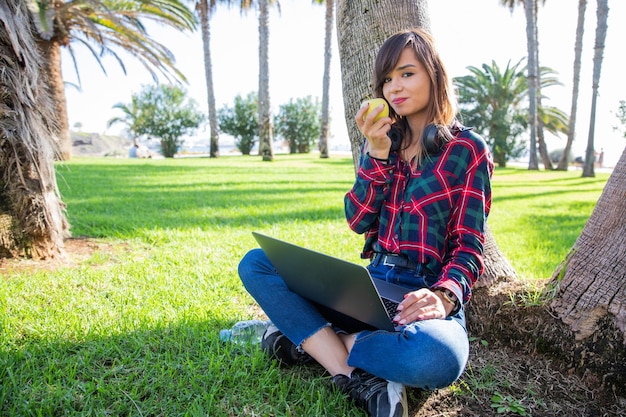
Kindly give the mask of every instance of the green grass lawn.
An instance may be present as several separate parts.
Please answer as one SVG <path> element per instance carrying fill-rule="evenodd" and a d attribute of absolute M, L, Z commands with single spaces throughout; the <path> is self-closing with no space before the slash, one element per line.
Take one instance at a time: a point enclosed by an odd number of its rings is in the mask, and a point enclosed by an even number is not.
<path fill-rule="evenodd" d="M 492 211 L 488 222 L 499 247 L 511 262 L 521 278 L 534 279 L 550 278 L 569 251 L 580 234 L 596 203 L 609 176 L 607 173 L 597 174 L 595 178 L 582 178 L 580 170 L 565 172 L 534 172 L 523 169 L 497 169 L 494 174 Z"/>
<path fill-rule="evenodd" d="M 358 263 L 363 238 L 348 230 L 343 213 L 343 198 L 355 178 L 351 158 L 339 157 L 323 160 L 314 155 L 277 155 L 275 163 L 262 162 L 259 157 L 192 158 L 168 160 L 78 159 L 58 165 L 58 179 L 73 235 L 95 238 L 103 248 L 79 264 L 54 270 L 18 270 L 0 275 L 0 415 L 31 416 L 266 416 L 319 416 L 332 409 L 333 415 L 350 416 L 363 415 L 342 398 L 326 389 L 328 381 L 318 369 L 281 370 L 254 348 L 240 348 L 219 343 L 218 330 L 261 314 L 237 279 L 237 263 L 244 253 L 257 245 L 250 233 L 253 229 Z M 549 278 L 575 241 L 609 177 L 605 173 L 591 179 L 580 179 L 580 172 L 537 172 L 510 168 L 495 170 L 493 208 L 489 223 L 498 244 L 522 278 Z"/>

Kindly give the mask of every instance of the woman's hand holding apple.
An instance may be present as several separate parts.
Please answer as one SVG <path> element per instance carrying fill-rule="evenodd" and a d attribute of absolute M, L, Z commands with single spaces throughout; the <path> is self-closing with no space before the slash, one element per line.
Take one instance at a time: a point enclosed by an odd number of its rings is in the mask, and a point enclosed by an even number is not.
<path fill-rule="evenodd" d="M 355 117 L 358 128 L 367 140 L 367 148 L 370 156 L 379 159 L 388 159 L 391 141 L 387 135 L 391 127 L 391 118 L 389 118 L 389 107 L 386 101 L 382 98 L 375 98 L 363 102 Z"/>

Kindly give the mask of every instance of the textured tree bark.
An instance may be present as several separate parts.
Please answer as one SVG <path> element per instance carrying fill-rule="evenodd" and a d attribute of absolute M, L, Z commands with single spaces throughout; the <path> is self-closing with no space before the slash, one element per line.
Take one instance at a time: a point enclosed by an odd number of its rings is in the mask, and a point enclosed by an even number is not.
<path fill-rule="evenodd" d="M 514 269 L 504 254 L 500 251 L 488 225 L 487 225 L 485 233 L 484 253 L 485 269 L 479 280 L 475 283 L 474 288 L 487 287 L 491 286 L 496 283 L 502 281 L 517 281 L 517 275 Z"/>
<path fill-rule="evenodd" d="M 54 107 L 55 125 L 57 130 L 54 135 L 58 137 L 59 159 L 65 161 L 71 160 L 72 153 L 72 144 L 67 111 L 67 105 L 65 93 L 65 86 L 62 73 L 61 54 L 61 45 L 55 41 L 39 41 L 39 48 L 44 55 L 43 60 L 46 64 L 42 69 L 47 71 L 48 82 L 48 86 Z"/>
<path fill-rule="evenodd" d="M 520 281 L 510 280 L 477 283 L 472 300 L 467 306 L 468 331 L 474 336 L 533 354 L 547 355 L 564 370 L 578 373 L 593 387 L 600 388 L 610 396 L 626 397 L 626 221 L 626 154 L 625 150 L 581 234 L 566 259 L 543 289 L 529 286 Z M 492 263 L 487 259 L 487 267 Z"/>
<path fill-rule="evenodd" d="M 552 279 L 552 285 L 558 288 L 556 295 L 550 306 L 553 312 L 574 331 L 577 340 L 586 339 L 598 330 L 598 322 L 608 315 L 623 335 L 623 342 L 626 346 L 626 217 L 626 150 L 625 150 L 608 181 L 599 199 L 593 212 L 567 258 Z"/>
<path fill-rule="evenodd" d="M 68 234 L 69 227 L 64 212 L 65 207 L 59 196 L 55 174 L 54 161 L 57 150 L 53 106 L 46 88 L 45 75 L 41 71 L 42 58 L 33 38 L 33 21 L 25 3 L 17 0 L 0 2 L 0 65 L 2 72 L 0 79 L 0 89 L 3 93 L 0 102 L 0 198 L 18 226 L 20 232 L 15 245 L 18 251 L 6 247 L 11 256 L 24 255 L 37 259 L 51 258 L 63 255 L 63 240 Z"/>

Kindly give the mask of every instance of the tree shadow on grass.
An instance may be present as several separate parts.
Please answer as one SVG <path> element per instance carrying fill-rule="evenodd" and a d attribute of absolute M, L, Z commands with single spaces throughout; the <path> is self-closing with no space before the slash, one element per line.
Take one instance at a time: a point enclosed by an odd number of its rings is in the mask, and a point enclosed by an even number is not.
<path fill-rule="evenodd" d="M 553 196 L 558 197 L 560 201 L 563 196 L 570 195 L 575 198 L 581 196 L 585 193 L 590 193 L 597 194 L 597 189 L 591 189 L 583 184 L 579 187 L 571 187 L 564 190 L 562 188 L 556 189 L 551 185 L 539 183 L 534 183 L 520 184 L 516 183 L 515 186 L 520 186 L 520 190 L 529 190 L 527 191 L 521 191 L 517 194 L 505 195 L 506 196 L 498 195 L 496 191 L 492 198 L 492 204 L 496 204 L 508 201 L 538 199 L 541 197 L 548 197 Z"/>
<path fill-rule="evenodd" d="M 329 377 L 319 365 L 281 369 L 256 347 L 240 347 L 219 342 L 218 329 L 229 325 L 221 320 L 183 320 L 179 323 L 145 328 L 107 336 L 88 335 L 82 340 L 46 340 L 24 331 L 22 340 L 0 350 L 0 416 L 199 416 L 226 417 L 247 415 L 298 416 L 332 415 L 354 417 L 365 415 L 340 394 L 329 388 Z M 525 410 L 538 417 L 554 417 L 574 415 L 624 415 L 610 412 L 617 408 L 598 403 L 592 392 L 577 379 L 560 373 L 551 367 L 550 361 L 531 355 L 519 355 L 502 348 L 491 348 L 477 341 L 472 343 L 471 363 L 454 389 L 447 388 L 433 392 L 409 389 L 409 405 L 412 416 L 427 417 L 436 415 L 497 416 L 502 414 L 491 407 L 494 392 L 499 391 L 518 400 Z"/>
<path fill-rule="evenodd" d="M 215 226 L 258 227 L 263 224 L 305 220 L 341 220 L 343 216 L 343 196 L 352 186 L 352 178 L 345 180 L 328 178 L 316 183 L 310 183 L 311 175 L 290 169 L 273 169 L 271 178 L 264 173 L 251 178 L 249 171 L 238 167 L 212 166 L 159 166 L 147 165 L 139 171 L 134 167 L 111 165 L 80 166 L 80 173 L 65 172 L 62 184 L 62 196 L 68 207 L 68 217 L 75 233 L 100 237 L 110 236 L 125 237 L 134 235 L 137 230 L 167 229 L 211 228 Z"/>
<path fill-rule="evenodd" d="M 225 323 L 188 322 L 171 326 L 143 329 L 106 337 L 89 337 L 79 342 L 61 340 L 57 341 L 31 340 L 14 349 L 0 351 L 0 416 L 211 416 L 260 415 L 316 415 L 316 411 L 325 406 L 347 416 L 360 416 L 348 402 L 337 396 L 318 394 L 325 389 L 326 377 L 312 375 L 308 378 L 293 377 L 285 384 L 286 376 L 255 346 L 238 347 L 220 342 L 217 336 L 218 330 Z"/>

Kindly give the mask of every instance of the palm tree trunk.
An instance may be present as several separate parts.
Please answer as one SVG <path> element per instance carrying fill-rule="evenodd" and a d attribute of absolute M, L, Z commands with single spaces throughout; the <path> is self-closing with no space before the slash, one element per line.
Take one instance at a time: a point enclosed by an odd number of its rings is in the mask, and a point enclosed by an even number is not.
<path fill-rule="evenodd" d="M 322 102 L 321 131 L 318 146 L 320 153 L 320 158 L 329 158 L 329 153 L 328 146 L 330 118 L 329 113 L 330 76 L 332 40 L 332 34 L 334 15 L 334 0 L 326 0 L 325 28 L 324 67 L 323 83 Z"/>
<path fill-rule="evenodd" d="M 545 169 L 548 170 L 552 170 L 553 168 L 545 140 L 544 127 L 544 123 L 538 112 L 537 123 L 537 145 L 540 157 Z M 538 5 L 536 1 L 534 5 L 535 11 L 534 29 L 536 36 L 536 43 L 534 48 L 535 56 L 535 63 L 537 78 L 537 109 L 542 109 L 541 92 L 541 73 L 539 59 L 539 45 L 538 38 L 539 40 L 538 23 Z"/>
<path fill-rule="evenodd" d="M 595 45 L 594 47 L 592 97 L 592 103 L 587 147 L 582 177 L 595 177 L 594 169 L 595 157 L 594 137 L 595 131 L 595 119 L 600 77 L 607 30 L 608 10 L 608 0 L 597 0 L 597 21 Z"/>
<path fill-rule="evenodd" d="M 485 269 L 479 280 L 475 284 L 474 288 L 488 288 L 494 285 L 498 282 L 512 282 L 517 281 L 517 274 L 507 258 L 497 245 L 490 228 L 488 224 L 485 225 L 484 257 Z"/>
<path fill-rule="evenodd" d="M 68 234 L 69 227 L 64 212 L 65 207 L 59 196 L 55 174 L 54 161 L 58 149 L 53 128 L 55 111 L 40 70 L 44 61 L 33 37 L 35 30 L 31 15 L 24 1 L 17 0 L 0 1 L 0 55 L 4 64 L 0 81 L 0 89 L 3 93 L 0 99 L 0 166 L 0 198 L 18 226 L 19 235 L 15 236 L 18 241 L 15 247 L 19 252 L 9 250 L 9 255 L 25 255 L 38 260 L 63 256 L 63 240 Z M 1 254 L 7 252 L 0 247 Z"/>
<path fill-rule="evenodd" d="M 536 50 L 537 46 L 536 19 L 536 12 L 534 0 L 524 0 L 524 4 L 526 15 L 527 46 L 528 54 L 528 80 L 529 102 L 529 121 L 530 135 L 529 158 L 528 170 L 538 170 L 537 153 L 537 132 L 538 120 L 537 105 L 538 99 L 537 94 L 538 90 L 537 57 Z"/>
<path fill-rule="evenodd" d="M 274 156 L 272 146 L 272 127 L 270 100 L 269 83 L 269 0 L 259 0 L 259 105 L 259 151 L 263 161 L 274 161 Z"/>
<path fill-rule="evenodd" d="M 569 159 L 568 159 L 575 136 L 575 132 L 577 115 L 577 103 L 579 92 L 581 65 L 581 61 L 583 41 L 585 15 L 587 0 L 579 0 L 578 12 L 578 16 L 575 45 L 575 55 L 573 71 L 573 78 L 572 99 L 568 130 L 567 142 L 560 160 L 556 169 L 565 171 L 568 169 Z"/>
<path fill-rule="evenodd" d="M 604 377 L 601 383 L 609 389 L 611 385 L 624 387 L 626 382 L 624 363 L 626 356 L 626 293 L 624 285 L 626 281 L 626 223 L 623 215 L 626 210 L 626 200 L 623 193 L 626 188 L 626 149 L 612 173 L 590 217 L 566 259 L 553 276 L 551 283 L 556 295 L 550 306 L 551 314 L 560 319 L 574 336 L 574 342 L 570 341 L 568 345 L 578 369 L 595 371 Z"/>
<path fill-rule="evenodd" d="M 67 107 L 61 61 L 61 45 L 55 41 L 47 41 L 39 40 L 38 45 L 43 56 L 44 61 L 43 70 L 47 72 L 48 86 L 49 92 L 53 102 L 56 130 L 55 134 L 58 138 L 58 143 L 60 151 L 59 158 L 64 161 L 71 160 L 72 151 L 72 144 L 67 111 Z"/>
<path fill-rule="evenodd" d="M 543 165 L 546 170 L 554 170 L 553 165 L 548 152 L 544 133 L 543 124 L 542 120 L 538 119 L 537 140 L 537 144 L 540 157 Z M 541 107 L 541 99 L 542 98 L 538 97 L 538 106 Z"/>
<path fill-rule="evenodd" d="M 214 88 L 212 73 L 212 63 L 210 47 L 210 19 L 212 11 L 209 7 L 207 0 L 201 0 L 196 4 L 200 15 L 202 36 L 203 44 L 205 72 L 205 79 L 207 91 L 207 100 L 209 117 L 210 135 L 210 157 L 215 158 L 219 157 L 219 136 L 217 115 Z"/>

